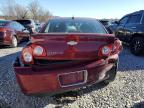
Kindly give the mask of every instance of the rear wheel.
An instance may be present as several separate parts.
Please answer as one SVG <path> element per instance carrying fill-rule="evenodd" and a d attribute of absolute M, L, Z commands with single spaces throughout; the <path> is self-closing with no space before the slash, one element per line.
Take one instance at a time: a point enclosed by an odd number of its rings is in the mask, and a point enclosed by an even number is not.
<path fill-rule="evenodd" d="M 111 82 L 115 80 L 117 72 L 118 66 L 118 60 L 114 65 L 111 70 L 108 71 L 106 76 L 109 78 L 105 80 L 102 82 L 106 85 L 107 85 Z"/>
<path fill-rule="evenodd" d="M 133 38 L 130 44 L 130 50 L 133 54 L 138 56 L 139 55 L 140 55 L 144 46 L 143 47 L 144 43 L 143 44 L 144 40 L 142 37 L 136 37 L 134 38 Z"/>
<path fill-rule="evenodd" d="M 14 48 L 18 46 L 18 41 L 15 35 L 14 37 L 13 35 L 12 40 L 12 45 L 10 45 Z"/>

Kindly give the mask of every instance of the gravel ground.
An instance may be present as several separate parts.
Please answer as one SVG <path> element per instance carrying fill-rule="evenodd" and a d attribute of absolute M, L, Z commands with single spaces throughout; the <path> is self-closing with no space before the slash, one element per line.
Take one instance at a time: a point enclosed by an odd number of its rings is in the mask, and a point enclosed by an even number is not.
<path fill-rule="evenodd" d="M 60 95 L 50 96 L 37 97 L 31 96 L 26 96 L 22 94 L 18 85 L 16 81 L 12 66 L 12 63 L 15 58 L 19 53 L 21 50 L 23 45 L 19 46 L 21 47 L 15 48 L 0 48 L 0 108 L 62 108 L 60 107 L 69 108 L 132 108 L 130 107 L 139 108 L 144 108 L 144 82 L 143 84 L 144 78 L 144 57 L 137 57 L 132 55 L 129 51 L 127 47 L 124 47 L 124 49 L 120 55 L 120 57 L 119 70 L 115 81 L 105 87 L 101 84 L 97 84 L 86 88 L 84 88 L 78 91 L 66 93 Z"/>

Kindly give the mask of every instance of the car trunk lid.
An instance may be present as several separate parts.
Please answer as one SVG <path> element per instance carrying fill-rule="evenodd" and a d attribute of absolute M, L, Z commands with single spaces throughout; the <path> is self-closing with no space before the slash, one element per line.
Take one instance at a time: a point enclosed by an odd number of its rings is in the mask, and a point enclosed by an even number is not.
<path fill-rule="evenodd" d="M 41 33 L 33 35 L 32 34 L 31 41 L 34 45 L 35 44 L 42 46 L 46 51 L 47 56 L 45 57 L 35 57 L 35 59 L 39 59 L 56 60 L 93 60 L 98 58 L 98 52 L 100 48 L 104 45 L 115 42 L 114 41 L 114 35 L 105 34 L 101 34 L 81 33 L 49 33 L 47 34 Z"/>

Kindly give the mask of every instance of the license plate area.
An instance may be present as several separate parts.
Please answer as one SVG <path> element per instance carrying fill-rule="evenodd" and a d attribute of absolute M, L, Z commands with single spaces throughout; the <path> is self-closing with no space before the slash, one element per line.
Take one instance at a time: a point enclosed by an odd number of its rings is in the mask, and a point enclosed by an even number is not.
<path fill-rule="evenodd" d="M 87 70 L 82 70 L 80 71 L 72 72 L 59 74 L 58 77 L 59 82 L 61 87 L 66 87 L 80 85 L 86 83 L 87 79 L 87 74 L 88 76 Z"/>

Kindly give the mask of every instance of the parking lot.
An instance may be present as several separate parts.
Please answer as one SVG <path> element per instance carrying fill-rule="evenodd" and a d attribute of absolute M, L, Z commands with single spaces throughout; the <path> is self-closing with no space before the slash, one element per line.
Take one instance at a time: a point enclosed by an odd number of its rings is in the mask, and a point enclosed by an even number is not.
<path fill-rule="evenodd" d="M 50 96 L 38 96 L 40 97 L 32 96 L 26 96 L 21 92 L 19 87 L 16 81 L 14 73 L 12 66 L 12 63 L 19 54 L 22 48 L 25 44 L 26 43 L 22 43 L 18 48 L 0 48 L 0 106 L 3 108 L 7 107 L 14 108 L 51 108 L 55 107 L 60 108 L 62 107 L 67 108 L 93 108 L 97 107 L 102 108 L 130 108 L 132 107 L 137 108 L 141 107 L 143 108 L 144 88 L 144 82 L 143 84 L 144 78 L 144 58 L 143 56 L 139 57 L 137 57 L 131 54 L 126 45 L 124 48 L 120 55 L 119 68 L 117 76 L 115 81 L 105 87 L 101 84 L 97 84 L 89 87 L 84 88 L 78 91 L 66 93 L 60 95 Z"/>

